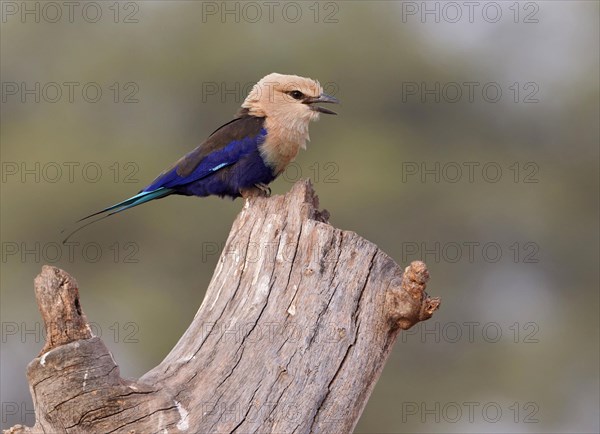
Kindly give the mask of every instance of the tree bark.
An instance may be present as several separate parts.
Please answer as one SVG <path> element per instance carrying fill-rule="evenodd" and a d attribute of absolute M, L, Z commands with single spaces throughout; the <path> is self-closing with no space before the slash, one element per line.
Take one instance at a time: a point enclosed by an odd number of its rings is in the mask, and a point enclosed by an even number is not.
<path fill-rule="evenodd" d="M 32 428 L 18 425 L 5 432 L 249 433 L 352 433 L 400 330 L 429 318 L 440 305 L 439 298 L 429 298 L 424 290 L 429 276 L 425 264 L 416 260 L 404 271 L 382 251 L 353 232 L 338 230 L 327 223 L 328 212 L 318 210 L 318 200 L 308 180 L 298 182 L 286 196 L 248 199 L 234 223 L 203 302 L 186 332 L 168 355 L 159 365 L 136 381 L 121 378 L 115 359 L 99 337 L 94 337 L 80 305 L 77 282 L 58 267 L 45 266 L 35 281 L 36 298 L 47 329 L 47 341 L 39 356 L 28 365 L 27 374 L 36 414 L 36 424 Z"/>

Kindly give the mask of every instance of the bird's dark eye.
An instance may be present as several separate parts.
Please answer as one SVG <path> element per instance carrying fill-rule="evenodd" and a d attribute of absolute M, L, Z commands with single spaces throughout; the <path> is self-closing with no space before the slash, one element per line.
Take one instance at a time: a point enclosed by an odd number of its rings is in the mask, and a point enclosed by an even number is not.
<path fill-rule="evenodd" d="M 301 91 L 295 90 L 289 93 L 294 99 L 299 100 L 303 98 L 304 96 L 304 95 Z"/>

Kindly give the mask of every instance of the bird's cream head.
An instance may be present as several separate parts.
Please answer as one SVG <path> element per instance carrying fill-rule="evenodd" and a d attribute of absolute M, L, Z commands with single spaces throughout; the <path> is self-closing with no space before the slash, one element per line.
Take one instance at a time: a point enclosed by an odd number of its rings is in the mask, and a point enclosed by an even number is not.
<path fill-rule="evenodd" d="M 264 117 L 271 123 L 275 123 L 290 130 L 302 132 L 308 137 L 307 131 L 309 122 L 319 119 L 319 113 L 336 114 L 332 111 L 317 105 L 319 103 L 338 103 L 337 99 L 323 93 L 322 86 L 315 80 L 294 75 L 287 75 L 275 73 L 271 73 L 260 80 L 252 89 L 241 107 L 248 109 L 250 115 Z"/>

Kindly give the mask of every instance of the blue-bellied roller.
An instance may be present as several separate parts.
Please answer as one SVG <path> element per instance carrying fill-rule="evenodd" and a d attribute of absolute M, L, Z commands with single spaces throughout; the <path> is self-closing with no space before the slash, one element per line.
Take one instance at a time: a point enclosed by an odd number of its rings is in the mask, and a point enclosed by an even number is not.
<path fill-rule="evenodd" d="M 340 103 L 337 99 L 324 93 L 319 81 L 294 75 L 271 73 L 254 85 L 234 119 L 217 129 L 200 145 L 185 155 L 134 196 L 81 219 L 78 223 L 100 215 L 98 219 L 84 224 L 71 233 L 64 241 L 85 226 L 125 210 L 153 200 L 176 194 L 202 197 L 212 195 L 235 198 L 270 194 L 269 184 L 283 172 L 289 163 L 293 161 L 301 148 L 305 149 L 309 136 L 308 129 L 310 121 L 318 121 L 320 113 L 331 114 L 337 113 L 316 104 L 323 103 Z"/>

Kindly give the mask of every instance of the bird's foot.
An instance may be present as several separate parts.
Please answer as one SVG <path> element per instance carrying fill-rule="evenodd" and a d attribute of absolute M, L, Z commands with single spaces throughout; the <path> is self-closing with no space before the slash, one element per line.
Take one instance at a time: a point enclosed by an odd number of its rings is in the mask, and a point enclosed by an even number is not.
<path fill-rule="evenodd" d="M 271 195 L 271 189 L 267 184 L 261 183 L 257 183 L 259 184 L 255 184 L 255 187 L 259 189 L 263 194 L 263 196 L 268 197 L 272 196 Z"/>
<path fill-rule="evenodd" d="M 269 197 L 271 194 L 271 189 L 265 184 L 259 183 L 261 184 L 256 184 L 252 187 L 240 190 L 240 194 L 242 198 L 247 199 L 255 197 Z"/>

